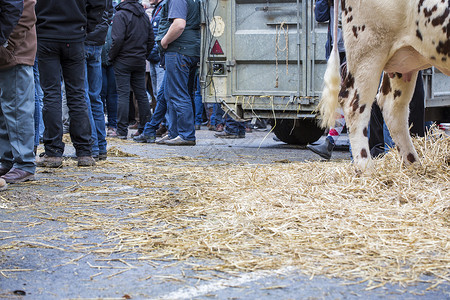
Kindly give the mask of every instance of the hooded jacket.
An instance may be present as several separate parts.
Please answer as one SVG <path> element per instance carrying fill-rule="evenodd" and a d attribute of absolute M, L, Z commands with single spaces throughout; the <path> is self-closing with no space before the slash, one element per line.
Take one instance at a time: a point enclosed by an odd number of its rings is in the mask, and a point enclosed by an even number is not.
<path fill-rule="evenodd" d="M 153 30 L 149 18 L 141 4 L 136 0 L 126 0 L 116 6 L 116 13 L 113 19 L 111 36 L 112 38 L 112 42 L 109 54 L 109 58 L 113 63 L 118 62 L 127 65 L 132 66 L 141 64 L 145 65 L 145 60 L 150 53 L 154 45 L 154 39 Z"/>
<path fill-rule="evenodd" d="M 36 20 L 35 12 L 34 8 L 37 0 L 25 0 L 22 14 L 17 24 L 9 36 L 8 40 L 8 44 L 6 48 L 0 45 L 0 69 L 4 69 L 12 67 L 16 65 L 24 65 L 33 66 L 34 64 L 35 56 L 37 45 L 35 24 Z"/>
<path fill-rule="evenodd" d="M 85 42 L 86 34 L 92 32 L 101 20 L 105 8 L 106 0 L 101 0 L 38 0 L 36 6 L 36 11 L 37 21 L 36 26 L 38 39 L 60 42 Z"/>

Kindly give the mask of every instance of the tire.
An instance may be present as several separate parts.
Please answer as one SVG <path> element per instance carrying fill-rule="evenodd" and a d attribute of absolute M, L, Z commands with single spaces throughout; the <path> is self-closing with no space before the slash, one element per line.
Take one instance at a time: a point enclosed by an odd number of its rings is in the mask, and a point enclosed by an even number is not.
<path fill-rule="evenodd" d="M 277 119 L 276 121 L 272 120 L 273 131 L 278 139 L 288 144 L 297 145 L 306 145 L 312 143 L 316 141 L 324 134 L 324 130 L 318 126 L 316 119 Z"/>

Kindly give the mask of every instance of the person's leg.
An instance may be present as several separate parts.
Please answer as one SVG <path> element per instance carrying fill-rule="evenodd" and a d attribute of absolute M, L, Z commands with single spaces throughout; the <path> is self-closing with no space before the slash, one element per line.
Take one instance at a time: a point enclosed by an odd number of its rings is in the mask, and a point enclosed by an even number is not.
<path fill-rule="evenodd" d="M 379 155 L 384 153 L 384 137 L 383 126 L 384 122 L 381 110 L 375 101 L 372 107 L 369 125 L 369 146 L 372 157 L 376 157 Z"/>
<path fill-rule="evenodd" d="M 425 98 L 423 82 L 422 71 L 419 71 L 415 87 L 414 93 L 411 100 L 409 104 L 409 111 L 410 109 L 409 118 L 409 125 L 411 126 L 410 131 L 412 134 L 420 137 L 424 137 L 425 133 Z"/>
<path fill-rule="evenodd" d="M 194 116 L 192 102 L 189 91 L 189 76 L 191 72 L 191 66 L 197 63 L 198 58 L 189 57 L 174 52 L 170 52 L 165 54 L 166 74 L 165 97 L 169 104 L 169 114 L 172 122 L 169 128 L 170 136 L 175 137 L 179 135 L 183 140 L 190 141 L 195 141 Z"/>
<path fill-rule="evenodd" d="M 225 131 L 226 133 L 238 136 L 239 138 L 245 137 L 245 126 L 244 122 L 239 122 L 235 120 L 228 115 L 226 115 L 225 121 L 226 119 L 225 125 L 226 123 Z"/>
<path fill-rule="evenodd" d="M 106 88 L 107 92 L 106 100 L 106 104 L 108 116 L 108 126 L 112 128 L 117 128 L 117 114 L 118 96 L 116 86 L 116 82 L 115 77 L 114 70 L 113 66 L 107 66 L 105 70 L 107 84 Z"/>
<path fill-rule="evenodd" d="M 37 58 L 36 56 L 35 61 L 33 68 L 33 74 L 35 90 L 34 89 L 35 103 L 35 109 L 34 118 L 35 132 L 34 145 L 36 148 L 39 144 L 40 140 L 40 126 L 42 122 L 41 101 L 41 99 L 42 91 L 40 90 L 39 73 Z"/>
<path fill-rule="evenodd" d="M 91 98 L 90 96 L 91 92 L 90 81 L 91 73 L 93 73 L 93 69 L 90 64 L 95 64 L 95 60 L 93 52 L 93 47 L 85 44 L 85 80 L 84 84 L 85 88 L 85 98 L 87 106 L 89 119 L 91 127 L 91 135 L 90 142 L 92 149 L 92 156 L 98 156 L 99 152 L 98 140 L 97 135 L 96 125 L 94 119 L 92 111 Z"/>
<path fill-rule="evenodd" d="M 197 74 L 196 79 L 196 88 L 194 96 L 195 116 L 195 127 L 199 129 L 203 121 L 202 117 L 203 115 L 204 106 L 202 102 L 202 97 L 201 93 L 199 76 Z"/>
<path fill-rule="evenodd" d="M 62 157 L 64 150 L 64 144 L 62 141 L 63 130 L 62 121 L 62 101 L 61 90 L 60 57 L 60 48 L 62 44 L 43 41 L 39 41 L 37 50 L 38 56 L 38 62 L 40 73 L 40 81 L 42 89 L 44 93 L 42 114 L 45 128 L 44 131 L 43 138 L 45 149 L 45 154 L 50 157 Z"/>
<path fill-rule="evenodd" d="M 3 145 L 1 147 L 2 167 L 12 167 L 11 171 L 18 169 L 33 174 L 35 173 L 34 134 L 35 133 L 34 124 L 30 121 L 33 117 L 35 108 L 33 70 L 33 66 L 17 65 L 12 68 L 0 72 L 0 96 L 0 102 L 2 114 L 1 121 L 2 125 L 1 142 Z M 7 179 L 15 177 L 19 175 L 7 173 L 4 178 L 8 182 L 14 182 Z M 6 136 L 4 131 L 6 128 Z"/>
<path fill-rule="evenodd" d="M 141 134 L 144 129 L 146 123 L 150 121 L 150 106 L 147 95 L 145 87 L 145 65 L 143 66 L 138 66 L 134 67 L 131 73 L 130 83 L 134 92 L 136 101 L 138 106 L 139 114 L 139 122 L 138 129 Z"/>
<path fill-rule="evenodd" d="M 128 133 L 128 121 L 129 117 L 130 97 L 130 74 L 127 69 L 126 66 L 117 62 L 114 66 L 114 71 L 116 83 L 117 92 L 118 96 L 117 109 L 117 130 L 119 137 L 127 137 Z"/>
<path fill-rule="evenodd" d="M 97 143 L 99 151 L 99 154 L 103 155 L 107 153 L 106 130 L 105 119 L 104 115 L 103 104 L 100 97 L 100 94 L 102 86 L 101 54 L 101 46 L 92 46 L 92 53 L 90 62 L 87 64 L 88 74 L 88 79 L 89 89 L 88 91 L 95 128 L 96 132 L 92 136 L 97 138 Z"/>
<path fill-rule="evenodd" d="M 164 120 L 167 110 L 167 102 L 164 96 L 164 88 L 165 76 L 163 82 L 163 83 L 157 94 L 157 104 L 154 112 L 149 123 L 148 121 L 145 125 L 143 133 L 146 136 L 156 136 L 156 131 L 158 128 L 160 123 Z"/>
<path fill-rule="evenodd" d="M 76 151 L 76 157 L 88 157 L 92 156 L 92 148 L 90 143 L 91 135 L 91 126 L 88 112 L 88 108 L 85 97 L 85 62 L 84 45 L 83 41 L 78 43 L 63 43 L 61 65 L 65 84 L 67 103 L 69 110 L 70 121 L 69 130 L 72 142 Z"/>

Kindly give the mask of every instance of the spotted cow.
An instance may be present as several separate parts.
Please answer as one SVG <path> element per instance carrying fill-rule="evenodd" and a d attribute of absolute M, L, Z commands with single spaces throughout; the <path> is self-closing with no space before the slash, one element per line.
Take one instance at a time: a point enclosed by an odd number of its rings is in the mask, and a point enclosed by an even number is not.
<path fill-rule="evenodd" d="M 408 105 L 411 99 L 419 70 L 434 66 L 446 75 L 450 77 L 450 0 L 397 0 L 393 1 L 381 0 L 341 0 L 342 22 L 344 41 L 347 54 L 347 73 L 342 85 L 340 81 L 338 47 L 334 45 L 324 78 L 324 88 L 319 106 L 323 127 L 330 127 L 334 125 L 336 108 L 341 105 L 344 111 L 355 165 L 359 170 L 365 170 L 371 163 L 367 134 L 372 102 L 377 101 L 383 113 L 383 116 L 403 160 L 407 163 L 418 161 L 418 156 L 412 144 L 408 127 Z M 335 14 L 334 20 L 337 20 L 338 0 L 334 0 Z M 333 29 L 337 32 L 337 24 Z"/>

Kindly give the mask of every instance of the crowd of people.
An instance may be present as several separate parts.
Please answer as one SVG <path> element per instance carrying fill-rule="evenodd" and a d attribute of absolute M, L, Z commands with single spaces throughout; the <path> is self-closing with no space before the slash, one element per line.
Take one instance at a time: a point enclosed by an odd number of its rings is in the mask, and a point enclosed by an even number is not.
<path fill-rule="evenodd" d="M 206 118 L 209 129 L 217 131 L 214 135 L 219 138 L 244 138 L 249 126 L 224 114 L 219 105 L 202 103 L 198 66 L 200 62 L 200 2 L 193 0 L 87 0 L 83 1 L 69 0 L 62 2 L 47 0 L 0 0 L 0 190 L 5 189 L 8 183 L 18 183 L 34 179 L 36 167 L 57 168 L 62 165 L 64 150 L 63 133 L 69 133 L 79 167 L 92 166 L 99 160 L 107 159 L 107 136 L 122 139 L 132 138 L 135 142 L 164 144 L 172 146 L 192 146 L 196 144 L 196 132 Z M 371 144 L 375 156 L 381 152 L 387 135 L 380 111 L 374 107 L 370 130 Z M 307 147 L 324 158 L 329 159 L 337 140 L 345 125 L 343 113 L 339 112 L 342 116 L 323 143 Z M 317 22 L 331 21 L 332 2 L 327 0 L 317 0 L 315 8 Z M 418 135 L 423 135 L 423 89 L 418 82 L 416 101 L 411 102 L 418 107 L 420 119 L 414 120 Z M 343 67 L 345 66 L 345 49 L 339 32 L 339 50 Z M 333 36 L 329 30 L 326 51 L 328 57 L 331 50 Z M 44 144 L 44 151 L 36 156 L 39 143 Z M 138 129 L 130 135 L 129 128 Z"/>
<path fill-rule="evenodd" d="M 200 2 L 193 0 L 143 0 L 94 0 L 57 2 L 49 0 L 0 0 L 0 190 L 6 189 L 8 183 L 18 183 L 34 179 L 36 167 L 57 168 L 62 165 L 64 150 L 63 133 L 69 133 L 74 148 L 78 167 L 94 166 L 96 161 L 107 159 L 107 136 L 123 139 L 132 138 L 137 142 L 166 144 L 176 146 L 191 146 L 196 144 L 195 130 L 199 129 L 205 115 L 210 129 L 222 132 L 225 122 L 222 118 L 223 112 L 218 105 L 203 105 L 201 97 L 198 70 L 200 55 Z M 39 143 L 44 144 L 44 151 L 36 156 Z M 138 129 L 132 134 L 128 133 L 130 128 Z"/>

